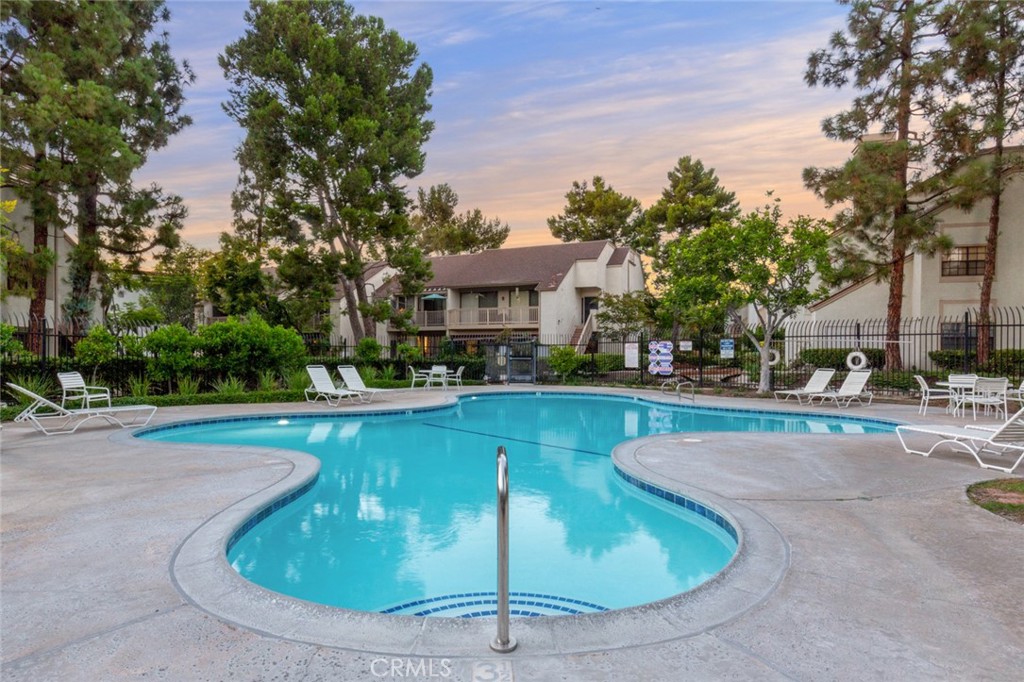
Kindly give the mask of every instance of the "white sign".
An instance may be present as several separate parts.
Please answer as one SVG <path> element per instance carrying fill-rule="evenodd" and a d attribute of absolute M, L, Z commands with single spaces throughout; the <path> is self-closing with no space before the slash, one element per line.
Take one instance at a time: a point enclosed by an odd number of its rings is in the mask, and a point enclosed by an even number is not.
<path fill-rule="evenodd" d="M 679 340 L 678 347 L 679 351 L 684 352 L 688 352 L 693 351 L 693 340 Z"/>
<path fill-rule="evenodd" d="M 639 343 L 625 343 L 625 368 L 630 369 L 639 369 Z"/>
<path fill-rule="evenodd" d="M 724 360 L 727 359 L 733 359 L 735 356 L 735 341 L 732 339 L 720 339 L 720 358 Z"/>

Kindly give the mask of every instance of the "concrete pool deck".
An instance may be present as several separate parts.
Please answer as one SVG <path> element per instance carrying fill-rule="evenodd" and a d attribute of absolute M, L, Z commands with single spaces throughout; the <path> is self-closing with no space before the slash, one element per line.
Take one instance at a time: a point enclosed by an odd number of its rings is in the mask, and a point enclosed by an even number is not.
<path fill-rule="evenodd" d="M 86 426 L 75 435 L 47 437 L 7 422 L 0 433 L 0 500 L 2 504 L 0 626 L 3 680 L 235 679 L 364 680 L 403 678 L 469 680 L 650 680 L 785 679 L 1018 680 L 1024 660 L 1024 528 L 973 506 L 963 491 L 968 484 L 1004 475 L 980 469 L 969 455 L 947 451 L 926 458 L 903 453 L 895 435 L 722 433 L 694 435 L 699 444 L 674 435 L 642 439 L 615 451 L 619 466 L 652 483 L 724 504 L 750 542 L 739 560 L 712 584 L 677 599 L 599 616 L 512 620 L 518 651 L 502 656 L 488 651 L 494 620 L 386 619 L 272 598 L 237 577 L 188 572 L 187 555 L 225 512 L 272 489 L 297 471 L 294 452 L 140 443 L 111 428 Z M 230 414 L 357 411 L 302 404 L 161 408 L 153 424 Z M 841 413 L 915 422 L 962 423 L 935 409 L 923 420 L 912 405 L 880 404 Z M 698 396 L 698 405 L 835 413 L 835 408 L 797 408 L 793 403 Z M 373 410 L 439 404 L 455 392 L 400 391 Z M 655 397 L 655 393 L 608 389 L 609 393 Z M 246 613 L 217 611 L 228 602 Z M 200 593 L 213 602 L 196 602 L 196 578 Z"/>

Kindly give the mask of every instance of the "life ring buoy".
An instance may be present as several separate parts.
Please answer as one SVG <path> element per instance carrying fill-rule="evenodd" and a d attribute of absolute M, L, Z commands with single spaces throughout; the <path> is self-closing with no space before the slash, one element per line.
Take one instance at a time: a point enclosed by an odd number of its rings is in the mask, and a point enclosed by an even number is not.
<path fill-rule="evenodd" d="M 866 355 L 859 351 L 854 351 L 847 354 L 846 363 L 847 367 L 851 370 L 860 370 L 865 368 L 868 363 L 868 359 Z"/>
<path fill-rule="evenodd" d="M 503 355 L 498 355 L 497 358 L 497 362 L 498 366 L 503 367 L 506 365 L 506 357 Z"/>
<path fill-rule="evenodd" d="M 769 359 L 768 366 L 776 366 L 780 362 L 781 358 L 780 353 L 774 349 L 769 349 Z"/>

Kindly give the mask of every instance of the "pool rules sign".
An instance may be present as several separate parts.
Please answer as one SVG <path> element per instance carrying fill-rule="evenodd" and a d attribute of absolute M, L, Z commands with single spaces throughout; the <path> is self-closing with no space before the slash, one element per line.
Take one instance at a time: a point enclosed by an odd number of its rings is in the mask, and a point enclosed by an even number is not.
<path fill-rule="evenodd" d="M 673 373 L 673 358 L 672 353 L 673 347 L 671 341 L 651 341 L 649 344 L 649 361 L 648 372 L 653 375 L 659 375 L 668 376 Z"/>

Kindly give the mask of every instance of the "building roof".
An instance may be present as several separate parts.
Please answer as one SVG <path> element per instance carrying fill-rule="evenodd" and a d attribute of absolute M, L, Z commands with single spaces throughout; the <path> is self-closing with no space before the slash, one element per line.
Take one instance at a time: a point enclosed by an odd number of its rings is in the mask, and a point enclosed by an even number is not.
<path fill-rule="evenodd" d="M 630 251 L 629 247 L 616 247 L 613 253 L 609 260 L 608 265 L 613 266 L 622 265 L 626 260 Z"/>
<path fill-rule="evenodd" d="M 605 240 L 488 250 L 472 254 L 430 257 L 434 277 L 426 285 L 427 291 L 449 289 L 516 286 L 544 291 L 556 290 L 573 265 L 579 260 L 596 260 L 610 243 Z M 619 252 L 617 248 L 612 258 Z M 626 257 L 623 253 L 620 262 Z"/>

